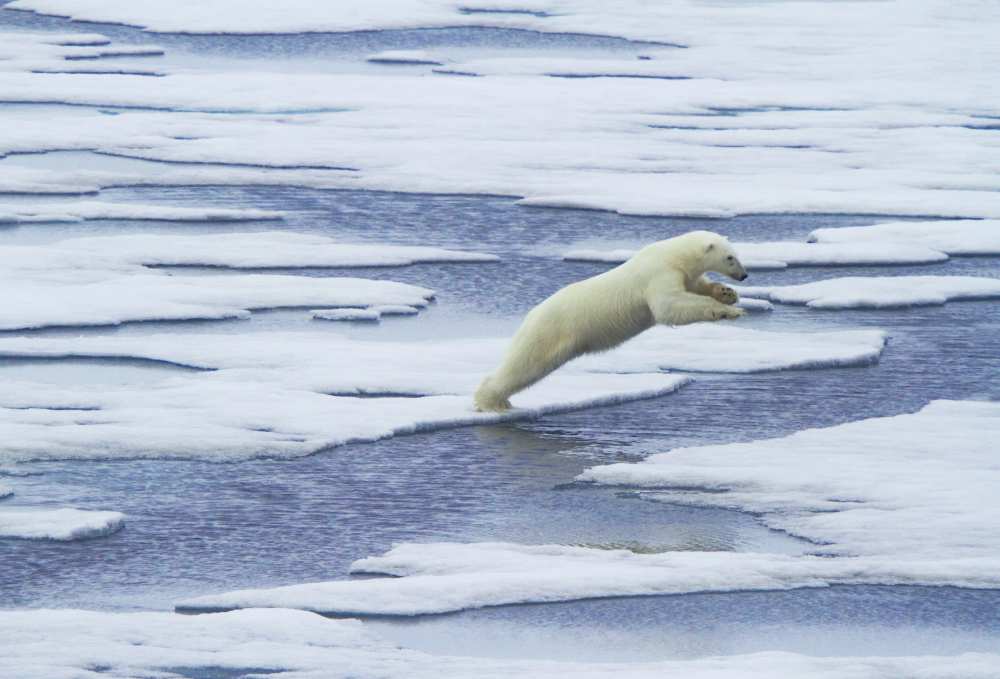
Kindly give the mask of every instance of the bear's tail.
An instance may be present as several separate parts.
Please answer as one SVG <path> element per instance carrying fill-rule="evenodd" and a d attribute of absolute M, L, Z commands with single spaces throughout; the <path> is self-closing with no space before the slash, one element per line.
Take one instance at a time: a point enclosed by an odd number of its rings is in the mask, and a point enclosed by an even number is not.
<path fill-rule="evenodd" d="M 481 383 L 474 395 L 474 401 L 476 409 L 481 412 L 502 412 L 510 410 L 512 407 L 507 395 L 498 390 L 494 385 L 493 379 L 492 375 L 486 377 Z"/>

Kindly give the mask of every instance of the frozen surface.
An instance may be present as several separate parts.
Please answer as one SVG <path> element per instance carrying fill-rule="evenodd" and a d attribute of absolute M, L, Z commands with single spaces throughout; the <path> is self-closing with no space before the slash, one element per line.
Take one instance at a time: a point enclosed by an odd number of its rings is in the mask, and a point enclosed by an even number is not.
<path fill-rule="evenodd" d="M 802 305 L 817 309 L 884 308 L 935 305 L 942 305 L 950 301 L 1000 298 L 1000 279 L 974 276 L 903 276 L 842 277 L 795 285 L 753 286 L 740 286 L 736 288 L 739 293 L 754 297 L 763 297 L 776 302 Z"/>
<path fill-rule="evenodd" d="M 157 3 L 72 3 L 23 0 L 7 6 L 138 25 L 158 30 L 255 32 L 375 30 L 486 26 L 554 33 L 604 33 L 661 43 L 614 55 L 588 59 L 571 55 L 468 53 L 447 68 L 377 67 L 363 60 L 376 49 L 339 59 L 335 69 L 285 73 L 271 63 L 250 71 L 230 68 L 165 69 L 165 78 L 10 71 L 0 74 L 4 102 L 73 104 L 0 135 L 0 152 L 76 149 L 201 166 L 168 173 L 137 171 L 130 177 L 76 177 L 69 168 L 53 168 L 16 182 L 23 189 L 104 187 L 131 183 L 219 182 L 262 181 L 291 185 L 520 196 L 524 205 L 578 207 L 631 214 L 718 217 L 752 213 L 854 213 L 1000 218 L 1000 196 L 995 189 L 997 96 L 988 75 L 999 56 L 994 37 L 1000 10 L 972 2 L 854 3 L 848 8 L 817 3 L 744 5 L 685 2 L 666 5 L 557 0 L 513 8 L 532 12 L 466 11 L 448 2 L 381 3 L 346 13 L 301 3 L 281 7 L 223 2 L 162 7 Z M 464 60 L 484 77 L 458 77 Z M 114 107 L 115 116 L 100 115 L 89 107 Z"/>
<path fill-rule="evenodd" d="M 88 65 L 82 67 L 95 71 L 110 70 L 115 67 L 97 66 L 90 65 L 103 58 L 161 56 L 164 50 L 155 46 L 125 45 L 111 45 L 109 39 L 100 34 L 64 33 L 5 32 L 0 48 L 0 72 L 25 72 L 44 73 L 79 69 L 81 60 Z"/>
<path fill-rule="evenodd" d="M 833 266 L 935 263 L 948 260 L 947 254 L 923 245 L 902 242 L 882 243 L 854 243 L 850 242 L 822 243 L 771 242 L 767 243 L 732 243 L 745 267 L 752 270 L 782 269 L 792 266 Z M 563 254 L 563 259 L 570 261 L 586 261 L 618 263 L 628 259 L 637 251 L 630 249 L 601 250 L 588 248 L 571 250 Z"/>
<path fill-rule="evenodd" d="M 397 546 L 383 556 L 362 559 L 352 564 L 353 573 L 375 573 L 396 576 L 302 584 L 261 590 L 244 590 L 179 601 L 178 611 L 213 611 L 263 607 L 295 608 L 339 616 L 407 616 L 446 613 L 470 608 L 608 597 L 761 590 L 778 590 L 846 584 L 961 584 L 973 587 L 996 588 L 1000 581 L 995 574 L 996 558 L 940 560 L 913 558 L 836 558 L 777 554 L 687 551 L 655 554 L 555 545 L 521 545 L 506 543 L 410 543 Z"/>
<path fill-rule="evenodd" d="M 58 388 L 40 383 L 18 382 L 0 390 L 0 416 L 12 434 L 0 443 L 0 458 L 35 459 L 141 456 L 198 457 L 221 460 L 265 455 L 296 456 L 350 442 L 369 441 L 413 431 L 530 418 L 546 413 L 652 397 L 674 391 L 687 382 L 687 377 L 659 374 L 664 367 L 723 372 L 749 372 L 788 368 L 867 364 L 877 358 L 886 340 L 880 331 L 846 331 L 822 336 L 769 333 L 735 328 L 694 326 L 676 330 L 659 328 L 606 355 L 572 363 L 514 400 L 519 409 L 503 415 L 478 413 L 472 409 L 471 395 L 481 378 L 493 368 L 506 345 L 506 339 L 474 339 L 400 342 L 354 340 L 332 334 L 250 333 L 238 336 L 181 334 L 98 338 L 0 338 L 0 356 L 30 358 L 76 357 L 141 359 L 197 368 L 205 372 L 186 372 L 149 390 L 139 385 Z"/>
<path fill-rule="evenodd" d="M 633 372 L 655 369 L 697 372 L 748 373 L 777 370 L 866 365 L 877 361 L 886 343 L 887 333 L 877 330 L 844 330 L 832 333 L 802 333 L 765 331 L 708 323 L 672 328 L 657 327 L 642 334 L 628 343 L 622 351 L 582 358 L 579 362 L 587 368 L 612 372 Z"/>
<path fill-rule="evenodd" d="M 992 529 L 1000 515 L 993 489 L 1000 479 L 995 438 L 1000 432 L 1000 404 L 995 402 L 935 401 L 917 413 L 864 420 L 829 428 L 807 430 L 782 438 L 718 446 L 683 448 L 652 456 L 640 463 L 600 466 L 589 469 L 579 478 L 600 483 L 667 489 L 650 495 L 663 501 L 738 508 L 759 514 L 769 526 L 812 540 L 821 554 L 886 557 L 938 569 L 941 582 L 974 582 L 994 569 L 1000 542 Z"/>
<path fill-rule="evenodd" d="M 142 265 L 227 267 L 244 269 L 263 268 L 350 267 L 401 266 L 417 263 L 446 262 L 490 262 L 499 260 L 495 255 L 456 251 L 439 248 L 380 244 L 356 244 L 340 243 L 329 237 L 276 231 L 265 232 L 186 235 L 152 234 L 124 235 L 73 239 L 57 242 L 52 248 L 69 252 L 79 252 L 83 256 L 104 255 L 128 263 Z"/>
<path fill-rule="evenodd" d="M 375 322 L 379 321 L 381 317 L 381 313 L 373 308 L 367 308 L 365 309 L 342 309 L 314 310 L 310 311 L 311 317 L 318 320 L 333 321 L 368 321 Z"/>
<path fill-rule="evenodd" d="M 139 675 L 203 677 L 261 674 L 279 679 L 316 679 L 337 676 L 431 679 L 443 676 L 482 679 L 521 677 L 621 677 L 654 678 L 677 675 L 697 679 L 764 679 L 776 676 L 807 676 L 822 679 L 894 679 L 902 675 L 938 679 L 961 676 L 965 679 L 989 679 L 1000 669 L 1000 656 L 984 653 L 953 656 L 819 658 L 796 654 L 771 652 L 694 660 L 640 663 L 583 663 L 475 658 L 430 654 L 404 649 L 377 636 L 356 620 L 328 620 L 310 613 L 288 610 L 251 610 L 189 617 L 168 613 L 108 613 L 68 609 L 2 612 L 0 618 L 0 673 L 21 679 L 71 679 L 94 674 L 117 679 Z"/>
<path fill-rule="evenodd" d="M 309 311 L 313 319 L 331 321 L 370 321 L 377 322 L 381 320 L 382 316 L 406 316 L 418 314 L 420 310 L 415 307 L 399 305 L 378 305 L 363 309 L 323 309 Z"/>
<path fill-rule="evenodd" d="M 119 204 L 95 201 L 42 205 L 33 204 L 21 205 L 0 205 L 0 224 L 10 223 L 53 222 L 78 222 L 90 220 L 155 220 L 184 222 L 281 220 L 284 216 L 282 212 L 250 209 L 202 208 L 177 207 L 161 205 Z"/>
<path fill-rule="evenodd" d="M 857 244 L 872 247 L 903 247 L 922 246 L 953 255 L 1000 255 L 1000 220 L 941 220 L 926 222 L 892 222 L 860 227 L 828 228 L 811 231 L 810 240 L 820 243 Z"/>
<path fill-rule="evenodd" d="M 0 282 L 5 292 L 5 302 L 0 312 L 0 329 L 8 330 L 73 325 L 114 325 L 132 321 L 246 318 L 252 309 L 321 306 L 369 306 L 375 304 L 398 304 L 423 307 L 434 294 L 428 289 L 396 282 L 355 278 L 310 278 L 294 276 L 257 274 L 174 276 L 167 272 L 129 263 L 128 253 L 115 253 L 110 239 L 91 247 L 67 248 L 35 246 L 12 246 L 0 248 L 0 256 L 8 263 L 0 273 Z M 161 252 L 161 261 L 184 260 L 186 255 L 178 253 L 174 256 Z M 204 261 L 209 255 L 187 255 L 188 260 Z M 142 240 L 125 239 L 140 249 Z"/>
<path fill-rule="evenodd" d="M 47 539 L 63 541 L 71 541 L 105 536 L 120 530 L 124 524 L 124 514 L 112 511 L 92 511 L 69 508 L 52 509 L 22 508 L 0 508 L 0 538 L 12 538 Z"/>

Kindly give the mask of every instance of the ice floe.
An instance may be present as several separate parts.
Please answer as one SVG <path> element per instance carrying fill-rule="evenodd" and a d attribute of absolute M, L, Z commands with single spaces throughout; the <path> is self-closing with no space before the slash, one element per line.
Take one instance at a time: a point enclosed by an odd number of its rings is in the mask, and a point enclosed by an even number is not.
<path fill-rule="evenodd" d="M 141 385 L 72 387 L 20 382 L 0 385 L 0 421 L 10 434 L 0 441 L 0 461 L 29 459 L 158 456 L 202 457 L 221 460 L 261 456 L 297 456 L 353 441 L 367 441 L 428 429 L 537 417 L 542 414 L 664 395 L 686 384 L 687 376 L 659 373 L 662 368 L 738 373 L 789 368 L 859 365 L 876 361 L 886 339 L 881 331 L 851 331 L 801 335 L 690 325 L 682 329 L 656 328 L 611 353 L 574 362 L 515 399 L 518 409 L 503 415 L 474 412 L 470 394 L 496 363 L 508 343 L 505 338 L 434 341 L 383 341 L 351 339 L 330 333 L 169 334 L 130 337 L 0 338 L 0 356 L 11 358 L 132 358 L 195 368 L 148 388 Z"/>
<path fill-rule="evenodd" d="M 398 266 L 420 262 L 487 262 L 497 260 L 496 256 L 437 248 L 370 244 L 343 244 L 326 237 L 280 232 L 199 235 L 135 234 L 70 239 L 42 246 L 0 246 L 0 256 L 6 264 L 0 272 L 6 302 L 0 310 L 0 329 L 7 330 L 62 325 L 108 325 L 132 321 L 242 318 L 254 309 L 289 307 L 367 307 L 388 305 L 385 313 L 410 313 L 395 307 L 423 308 L 434 293 L 426 288 L 383 280 L 260 274 L 176 276 L 152 266 L 200 266 L 244 269 L 267 268 Z M 234 219 L 255 218 L 255 211 L 221 210 L 214 217 Z M 155 208 L 151 211 L 161 219 L 185 208 Z M 212 211 L 196 210 L 198 219 L 214 216 Z M 95 214 L 108 215 L 101 207 Z"/>
<path fill-rule="evenodd" d="M 402 543 L 384 555 L 358 560 L 351 572 L 393 575 L 388 579 L 342 580 L 204 596 L 178 603 L 183 610 L 219 610 L 249 607 L 291 607 L 338 615 L 415 615 L 441 613 L 475 607 L 600 597 L 829 586 L 835 584 L 912 584 L 994 588 L 1000 585 L 998 573 L 1000 540 L 993 529 L 1000 516 L 994 490 L 999 481 L 995 440 L 1000 433 L 1000 403 L 937 400 L 915 414 L 868 419 L 828 428 L 807 430 L 779 439 L 679 449 L 653 456 L 642 462 L 606 465 L 586 469 L 579 480 L 644 489 L 642 496 L 666 502 L 736 509 L 756 513 L 768 526 L 810 540 L 812 555 L 723 552 L 671 552 L 651 554 L 556 545 L 521 545 L 506 543 Z"/>
<path fill-rule="evenodd" d="M 0 508 L 0 538 L 49 539 L 63 541 L 71 541 L 106 536 L 123 528 L 125 515 L 119 512 L 109 511 L 82 510 L 73 508 L 41 509 L 33 508 Z"/>
<path fill-rule="evenodd" d="M 398 315 L 417 315 L 420 310 L 415 307 L 399 305 L 377 305 L 372 307 L 361 309 L 329 309 L 311 310 L 310 314 L 315 320 L 334 321 L 346 321 L 379 322 L 383 316 Z"/>
<path fill-rule="evenodd" d="M 923 679 L 992 679 L 1000 668 L 1000 654 L 970 653 L 953 656 L 873 657 L 815 657 L 793 653 L 769 652 L 697 659 L 634 663 L 597 663 L 446 656 L 406 649 L 382 639 L 356 620 L 334 620 L 296 610 L 250 610 L 194 616 L 160 612 L 108 612 L 48 609 L 0 611 L 0 674 L 21 679 L 73 679 L 94 674 L 111 677 L 176 675 L 180 667 L 186 675 L 207 671 L 217 674 L 264 674 L 275 679 L 339 679 L 343 677 L 380 677 L 386 679 L 436 679 L 443 676 L 465 679 L 508 679 L 512 677 L 606 679 L 625 676 L 640 679 L 659 679 L 665 676 L 681 676 L 691 679 L 765 679 L 771 677 L 815 677 L 825 679 L 895 679 L 902 676 L 919 676 Z"/>
<path fill-rule="evenodd" d="M 940 220 L 925 222 L 897 222 L 883 223 L 867 226 L 816 229 L 810 235 L 810 240 L 820 243 L 856 244 L 869 247 L 921 246 L 953 255 L 1000 255 L 1000 220 Z"/>
<path fill-rule="evenodd" d="M 686 45 L 686 50 L 650 45 L 651 60 L 634 60 L 636 67 L 692 79 L 651 81 L 633 78 L 554 78 L 528 73 L 498 58 L 481 78 L 430 77 L 425 69 L 382 69 L 357 64 L 358 73 L 178 72 L 163 77 L 1 73 L 2 100 L 170 110 L 168 117 L 134 109 L 110 122 L 53 115 L 0 136 L 0 151 L 14 145 L 28 151 L 85 147 L 138 158 L 213 166 L 212 176 L 226 184 L 249 167 L 284 168 L 270 177 L 277 184 L 320 180 L 300 174 L 305 168 L 330 171 L 321 180 L 331 186 L 421 192 L 498 194 L 524 197 L 523 205 L 583 207 L 628 213 L 725 217 L 745 213 L 827 212 L 1000 218 L 1000 194 L 996 190 L 997 133 L 988 123 L 1000 114 L 1000 104 L 985 69 L 969 69 L 967 64 L 1000 61 L 1000 49 L 993 44 L 1000 10 L 961 3 L 856 3 L 846 7 L 675 3 L 664 5 L 557 0 L 537 4 L 531 13 L 465 12 L 449 2 L 383 3 L 350 13 L 296 3 L 275 14 L 272 7 L 219 4 L 164 8 L 55 0 L 19 0 L 14 6 L 182 31 L 318 31 L 485 25 L 559 32 L 594 32 Z M 137 170 L 135 182 L 168 183 L 178 177 Z M 590 75 L 628 75 L 623 63 L 616 73 L 597 66 Z M 54 168 L 46 185 L 68 184 Z M 579 67 L 563 74 L 589 75 L 581 57 Z M 200 112 L 178 119 L 178 111 Z"/>
<path fill-rule="evenodd" d="M 496 255 L 450 250 L 433 247 L 392 245 L 379 243 L 365 244 L 340 243 L 331 237 L 276 231 L 264 232 L 187 235 L 161 234 L 128 234 L 63 240 L 50 246 L 61 251 L 106 255 L 128 263 L 143 265 L 207 266 L 245 269 L 260 268 L 354 267 L 402 266 L 417 263 L 463 262 L 490 262 L 500 260 Z"/>
<path fill-rule="evenodd" d="M 0 72 L 43 72 L 74 68 L 75 63 L 83 60 L 94 61 L 109 57 L 142 57 L 164 55 L 163 49 L 155 46 L 131 45 L 112 45 L 109 39 L 99 34 L 9 32 L 5 31 L 0 46 Z M 87 66 L 96 70 L 103 67 Z"/>
<path fill-rule="evenodd" d="M 0 223 L 81 222 L 91 220 L 151 220 L 174 221 L 243 221 L 282 220 L 284 212 L 244 208 L 197 208 L 166 205 L 155 205 L 85 201 L 43 205 L 31 204 L 20 204 L 0 205 Z"/>
<path fill-rule="evenodd" d="M 579 363 L 589 369 L 616 372 L 632 372 L 662 370 L 697 372 L 749 373 L 779 370 L 866 365 L 877 361 L 887 341 L 888 334 L 879 330 L 848 330 L 819 333 L 800 333 L 765 331 L 703 323 L 675 328 L 654 328 L 631 340 L 621 351 L 582 358 Z"/>
<path fill-rule="evenodd" d="M 804 430 L 783 438 L 679 449 L 649 457 L 640 463 L 591 467 L 579 478 L 600 483 L 660 489 L 647 495 L 669 502 L 734 508 L 757 513 L 768 526 L 812 540 L 821 554 L 894 558 L 899 565 L 930 572 L 937 567 L 939 584 L 976 585 L 996 577 L 1000 537 L 993 528 L 1000 519 L 1000 508 L 994 490 L 1000 478 L 996 437 L 1000 435 L 1000 402 L 934 401 L 916 413 L 868 419 L 827 428 Z"/>
<path fill-rule="evenodd" d="M 994 278 L 967 276 L 872 276 L 868 277 L 842 277 L 795 285 L 761 286 L 741 286 L 736 289 L 742 295 L 765 298 L 775 302 L 803 305 L 818 309 L 874 308 L 894 308 L 914 306 L 942 305 L 953 300 L 979 300 L 1000 298 L 1000 280 Z"/>
<path fill-rule="evenodd" d="M 112 252 L 61 249 L 57 246 L 7 246 L 0 249 L 0 256 L 6 264 L 0 272 L 0 284 L 4 291 L 4 303 L 0 309 L 0 329 L 7 330 L 63 325 L 113 325 L 132 321 L 243 318 L 253 309 L 328 306 L 364 307 L 379 304 L 387 304 L 423 307 L 433 295 L 433 290 L 391 281 L 352 278 L 324 278 L 261 274 L 174 276 L 167 272 L 129 263 Z"/>
<path fill-rule="evenodd" d="M 745 267 L 752 270 L 782 269 L 792 266 L 837 266 L 860 265 L 917 264 L 940 262 L 948 259 L 948 255 L 943 252 L 921 244 L 901 242 L 877 243 L 831 242 L 817 243 L 781 242 L 732 243 Z M 589 261 L 615 263 L 624 262 L 635 254 L 636 250 L 623 248 L 606 250 L 592 248 L 568 250 L 562 257 L 568 261 Z"/>
<path fill-rule="evenodd" d="M 843 584 L 895 584 L 928 585 L 955 584 L 993 589 L 1000 581 L 994 570 L 997 558 L 935 560 L 901 557 L 836 558 L 763 553 L 678 551 L 649 554 L 563 545 L 525 545 L 509 543 L 403 543 L 382 556 L 362 559 L 351 565 L 352 573 L 393 575 L 389 578 L 336 580 L 263 589 L 250 589 L 197 597 L 177 602 L 177 610 L 214 612 L 246 608 L 293 608 L 339 616 L 407 616 L 439 614 L 480 607 L 624 596 L 649 596 L 698 592 L 724 592 L 758 590 L 782 590 Z"/>

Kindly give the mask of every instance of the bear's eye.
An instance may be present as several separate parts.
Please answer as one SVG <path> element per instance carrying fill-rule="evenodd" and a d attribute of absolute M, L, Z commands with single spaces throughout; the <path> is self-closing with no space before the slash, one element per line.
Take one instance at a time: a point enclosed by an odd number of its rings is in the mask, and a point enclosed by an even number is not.
<path fill-rule="evenodd" d="M 734 261 L 734 257 L 733 256 L 729 256 L 728 255 L 727 260 L 731 262 Z"/>

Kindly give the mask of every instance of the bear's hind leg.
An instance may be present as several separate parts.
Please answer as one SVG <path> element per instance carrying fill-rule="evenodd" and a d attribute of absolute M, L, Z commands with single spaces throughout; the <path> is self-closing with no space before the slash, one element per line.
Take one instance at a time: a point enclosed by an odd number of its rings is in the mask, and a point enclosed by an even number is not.
<path fill-rule="evenodd" d="M 474 396 L 474 403 L 477 411 L 484 412 L 505 412 L 512 408 L 510 401 L 504 393 L 496 389 L 494 385 L 492 376 L 487 376 L 480 384 Z"/>
<path fill-rule="evenodd" d="M 546 350 L 535 345 L 526 347 L 515 344 L 499 368 L 482 382 L 474 397 L 477 410 L 483 411 L 502 412 L 512 408 L 508 397 L 531 386 L 576 356 L 569 341 L 560 341 L 557 345 Z"/>

